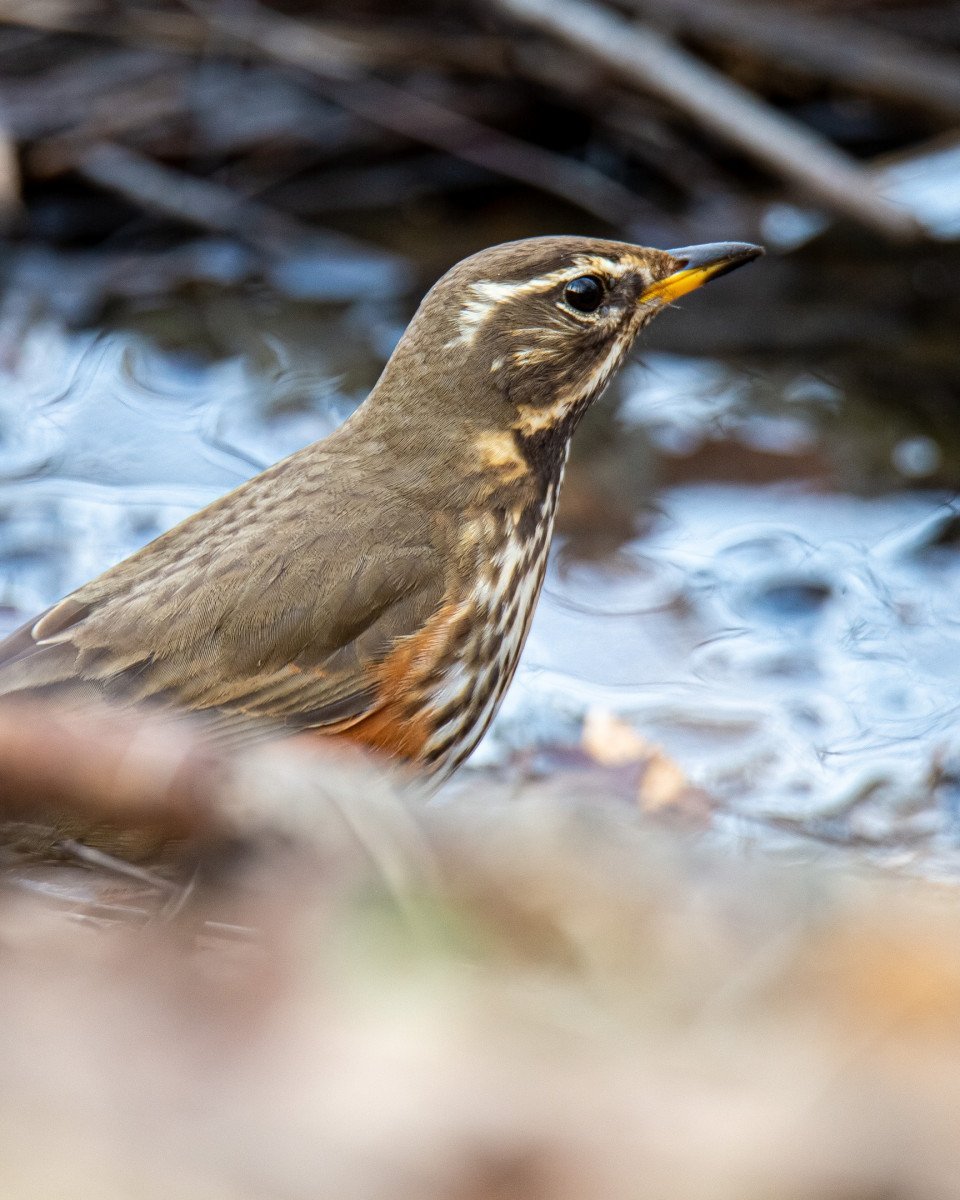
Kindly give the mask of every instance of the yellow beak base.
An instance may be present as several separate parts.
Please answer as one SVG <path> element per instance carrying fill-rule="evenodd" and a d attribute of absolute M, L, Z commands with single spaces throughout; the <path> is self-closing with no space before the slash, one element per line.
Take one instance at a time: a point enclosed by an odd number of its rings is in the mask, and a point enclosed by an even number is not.
<path fill-rule="evenodd" d="M 678 269 L 645 289 L 639 298 L 641 303 L 655 302 L 662 305 L 670 304 L 700 287 L 707 282 L 729 272 L 762 255 L 764 251 L 762 247 L 746 243 L 714 243 L 671 250 L 666 252 L 677 261 Z"/>

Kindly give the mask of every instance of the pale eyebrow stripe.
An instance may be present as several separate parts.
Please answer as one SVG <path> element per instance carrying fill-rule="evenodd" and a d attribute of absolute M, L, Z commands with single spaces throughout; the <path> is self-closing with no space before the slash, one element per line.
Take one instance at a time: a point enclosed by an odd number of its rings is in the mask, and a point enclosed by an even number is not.
<path fill-rule="evenodd" d="M 616 278 L 622 277 L 635 264 L 629 260 L 619 261 L 596 255 L 578 255 L 572 265 L 526 281 L 506 283 L 489 280 L 477 281 L 468 286 L 474 297 L 463 305 L 458 316 L 458 335 L 444 346 L 450 348 L 458 343 L 472 343 L 482 325 L 497 308 L 518 297 L 548 290 L 560 283 L 567 282 L 585 273 L 595 272 Z"/>

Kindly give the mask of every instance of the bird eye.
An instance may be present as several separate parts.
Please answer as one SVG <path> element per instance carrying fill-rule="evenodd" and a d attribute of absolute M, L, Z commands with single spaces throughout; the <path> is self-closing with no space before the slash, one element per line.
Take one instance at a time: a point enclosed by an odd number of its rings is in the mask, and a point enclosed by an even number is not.
<path fill-rule="evenodd" d="M 579 312 L 588 313 L 595 312 L 599 307 L 604 297 L 604 287 L 600 279 L 592 275 L 584 275 L 574 279 L 565 286 L 563 293 L 563 299 L 571 307 Z"/>

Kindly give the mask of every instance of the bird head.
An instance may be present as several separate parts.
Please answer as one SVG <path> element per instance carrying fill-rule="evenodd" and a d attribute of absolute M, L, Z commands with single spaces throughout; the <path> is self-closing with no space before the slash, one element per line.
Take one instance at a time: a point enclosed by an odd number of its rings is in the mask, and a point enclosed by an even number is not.
<path fill-rule="evenodd" d="M 761 247 L 744 243 L 717 243 L 664 251 L 615 241 L 578 237 L 541 237 L 503 244 L 478 252 L 455 265 L 430 289 L 399 345 L 384 378 L 389 393 L 409 413 L 414 405 L 420 422 L 424 404 L 430 406 L 437 431 L 454 429 L 458 435 L 478 430 L 490 436 L 508 436 L 530 449 L 549 441 L 553 459 L 557 445 L 564 448 L 580 416 L 600 394 L 641 331 L 662 309 L 705 283 L 763 254 Z"/>

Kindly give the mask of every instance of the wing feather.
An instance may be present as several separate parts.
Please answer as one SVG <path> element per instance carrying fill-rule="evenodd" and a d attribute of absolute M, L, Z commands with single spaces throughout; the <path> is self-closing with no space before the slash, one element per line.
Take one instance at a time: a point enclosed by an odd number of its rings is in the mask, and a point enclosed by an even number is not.
<path fill-rule="evenodd" d="M 381 511 L 374 518 L 339 514 L 292 531 L 291 545 L 267 548 L 270 531 L 253 525 L 244 529 L 227 520 L 231 536 L 222 537 L 226 509 L 222 503 L 202 512 L 21 627 L 0 644 L 0 694 L 76 694 L 186 708 L 205 715 L 214 735 L 229 741 L 254 736 L 254 729 L 339 726 L 372 710 L 376 703 L 370 673 L 399 639 L 418 630 L 441 605 L 445 589 L 441 554 L 421 537 L 396 545 L 383 542 Z M 422 521 L 390 522 L 392 528 L 423 529 Z"/>

